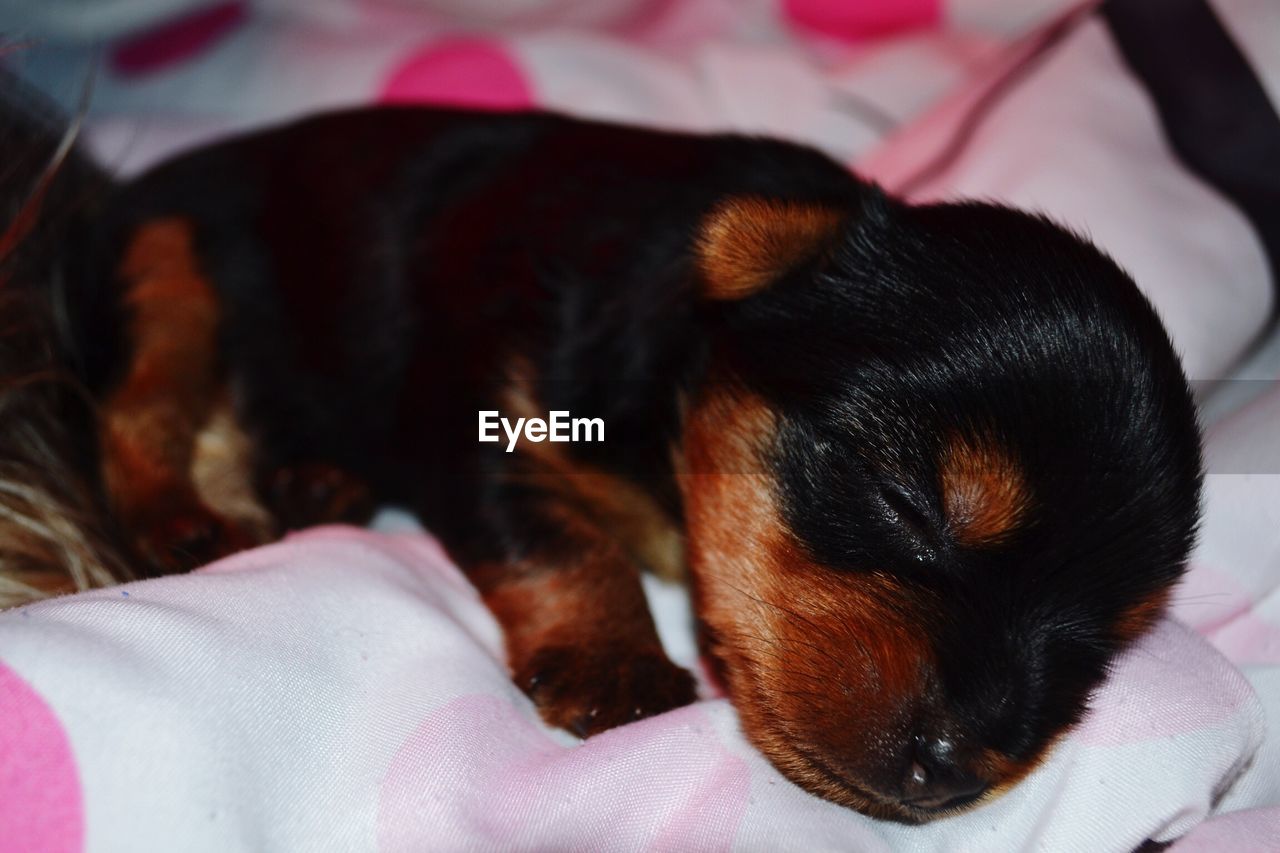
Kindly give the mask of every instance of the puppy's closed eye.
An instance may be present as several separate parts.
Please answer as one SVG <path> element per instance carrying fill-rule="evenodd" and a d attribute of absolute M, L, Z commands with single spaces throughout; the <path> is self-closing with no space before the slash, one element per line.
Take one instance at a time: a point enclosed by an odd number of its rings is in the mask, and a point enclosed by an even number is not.
<path fill-rule="evenodd" d="M 879 496 L 888 519 L 901 536 L 913 559 L 920 563 L 928 563 L 936 559 L 940 542 L 939 526 L 935 517 L 924 508 L 924 501 L 917 496 L 913 496 L 897 484 L 886 484 L 881 487 Z"/>

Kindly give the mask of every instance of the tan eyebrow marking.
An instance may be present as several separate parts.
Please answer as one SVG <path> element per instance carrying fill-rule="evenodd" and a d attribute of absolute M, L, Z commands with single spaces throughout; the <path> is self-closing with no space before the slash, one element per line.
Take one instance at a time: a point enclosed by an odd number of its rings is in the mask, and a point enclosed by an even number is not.
<path fill-rule="evenodd" d="M 1024 515 L 1029 499 L 1025 478 L 1019 465 L 991 439 L 976 440 L 956 435 L 944 449 L 941 457 L 940 474 L 944 510 L 949 528 L 959 543 L 969 546 L 980 546 L 998 543 L 1014 531 Z"/>

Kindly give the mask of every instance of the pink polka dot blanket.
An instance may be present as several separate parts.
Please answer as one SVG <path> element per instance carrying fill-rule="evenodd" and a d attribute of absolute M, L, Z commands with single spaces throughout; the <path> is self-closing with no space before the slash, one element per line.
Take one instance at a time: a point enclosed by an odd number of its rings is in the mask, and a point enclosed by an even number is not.
<path fill-rule="evenodd" d="M 1168 618 L 1119 661 L 1086 718 L 1030 777 L 994 803 L 919 828 L 879 822 L 810 796 L 783 779 L 742 737 L 731 705 L 705 688 L 702 702 L 582 741 L 543 726 L 527 699 L 508 680 L 497 625 L 429 534 L 400 526 L 315 530 L 184 575 L 89 592 L 0 613 L 0 852 L 82 850 L 568 850 L 1131 851 L 1150 839 L 1179 851 L 1280 850 L 1280 422 L 1280 343 L 1274 332 L 1277 235 L 1274 203 L 1220 176 L 1249 171 L 1250 147 L 1233 145 L 1233 122 L 1200 124 L 1177 71 L 1214 66 L 1211 47 L 1183 46 L 1173 68 L 1151 47 L 1205 26 L 1134 39 L 1133 2 L 1111 2 L 1105 15 L 1061 0 L 752 0 L 49 0 L 0 10 L 0 29 L 39 43 L 5 58 L 39 88 L 74 105 L 91 65 L 97 66 L 87 140 L 105 164 L 128 174 L 171 151 L 225 133 L 331 107 L 383 102 L 447 103 L 499 109 L 535 107 L 664 127 L 765 133 L 808 142 L 912 199 L 979 195 L 1042 210 L 1088 234 L 1132 272 L 1168 324 L 1205 413 L 1208 479 L 1200 544 Z M 1280 6 L 1248 0 L 1179 0 L 1163 10 L 1207 9 L 1270 105 L 1280 102 Z M 699 668 L 683 594 L 655 582 L 649 589 L 672 658 Z M 1240 109 L 1238 78 L 1214 109 Z"/>
<path fill-rule="evenodd" d="M 1047 849 L 1130 849 L 1149 836 L 1174 837 L 1200 821 L 1257 748 L 1263 732 L 1260 703 L 1243 675 L 1191 629 L 1169 620 L 1123 659 L 1086 720 L 1028 781 L 989 807 L 920 828 L 880 823 L 808 795 L 787 782 L 743 740 L 728 702 L 715 698 L 582 741 L 546 728 L 506 675 L 497 626 L 465 580 L 428 536 L 326 528 L 220 562 L 196 573 L 86 593 L 0 615 L 0 715 L 4 769 L 0 774 L 0 847 L 13 850 L 141 849 L 228 850 L 611 850 L 958 849 L 1018 849 L 1035 840 Z"/>

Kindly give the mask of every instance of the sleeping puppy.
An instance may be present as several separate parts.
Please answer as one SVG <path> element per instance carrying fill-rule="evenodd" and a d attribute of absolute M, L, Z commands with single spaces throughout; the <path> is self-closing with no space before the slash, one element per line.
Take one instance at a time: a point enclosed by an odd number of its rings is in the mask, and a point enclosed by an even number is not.
<path fill-rule="evenodd" d="M 1193 541 L 1201 473 L 1198 431 L 1188 387 L 1165 331 L 1131 280 L 1096 248 L 1042 218 L 987 204 L 904 205 L 813 150 L 773 140 L 651 132 L 546 115 L 391 109 L 333 114 L 212 146 L 156 168 L 116 195 L 95 263 L 111 275 L 77 300 L 87 376 L 102 401 L 103 474 L 112 503 L 145 559 L 173 571 L 249 544 L 280 528 L 364 516 L 373 504 L 406 504 L 443 541 L 504 628 L 512 675 L 548 722 L 585 736 L 693 701 L 694 680 L 665 657 L 640 585 L 640 571 L 687 572 L 705 646 L 750 738 L 786 776 L 813 793 L 878 817 L 921 822 L 994 797 L 1027 774 L 1083 712 L 1114 656 L 1158 618 Z M 224 510 L 199 461 L 209 447 L 232 447 L 222 466 L 269 514 Z M 554 442 L 554 411 L 602 429 Z"/>

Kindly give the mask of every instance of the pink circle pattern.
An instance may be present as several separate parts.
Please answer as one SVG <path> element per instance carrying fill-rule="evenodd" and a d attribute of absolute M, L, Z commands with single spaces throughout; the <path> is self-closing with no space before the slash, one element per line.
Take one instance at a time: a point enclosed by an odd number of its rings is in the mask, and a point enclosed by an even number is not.
<path fill-rule="evenodd" d="M 0 849 L 0 853 L 67 853 L 82 849 L 84 838 L 84 818 L 83 799 L 77 768 L 69 742 L 55 714 L 33 688 L 19 675 L 0 662 L 0 758 Z"/>
<path fill-rule="evenodd" d="M 209 6 L 164 22 L 115 46 L 110 55 L 110 64 L 113 71 L 124 77 L 145 75 L 188 62 L 211 50 L 244 24 L 249 17 L 245 1 L 232 0 Z"/>
<path fill-rule="evenodd" d="M 384 103 L 426 103 L 488 109 L 526 109 L 534 105 L 533 92 L 519 66 L 502 46 L 492 41 L 473 38 L 458 38 L 431 42 L 421 47 L 392 70 L 383 84 L 379 99 Z"/>
<path fill-rule="evenodd" d="M 782 7 L 786 17 L 801 28 L 824 36 L 848 41 L 868 38 L 937 25 L 941 17 L 941 0 L 783 0 Z"/>
<path fill-rule="evenodd" d="M 606 839 L 610 848 L 658 850 L 729 850 L 746 810 L 750 787 L 748 764 L 719 744 L 703 711 L 693 705 L 605 733 L 572 747 L 562 746 L 510 701 L 495 696 L 474 694 L 456 698 L 429 715 L 405 740 L 393 758 L 379 790 L 378 847 L 384 853 L 427 849 L 535 847 L 541 849 L 598 849 Z"/>

